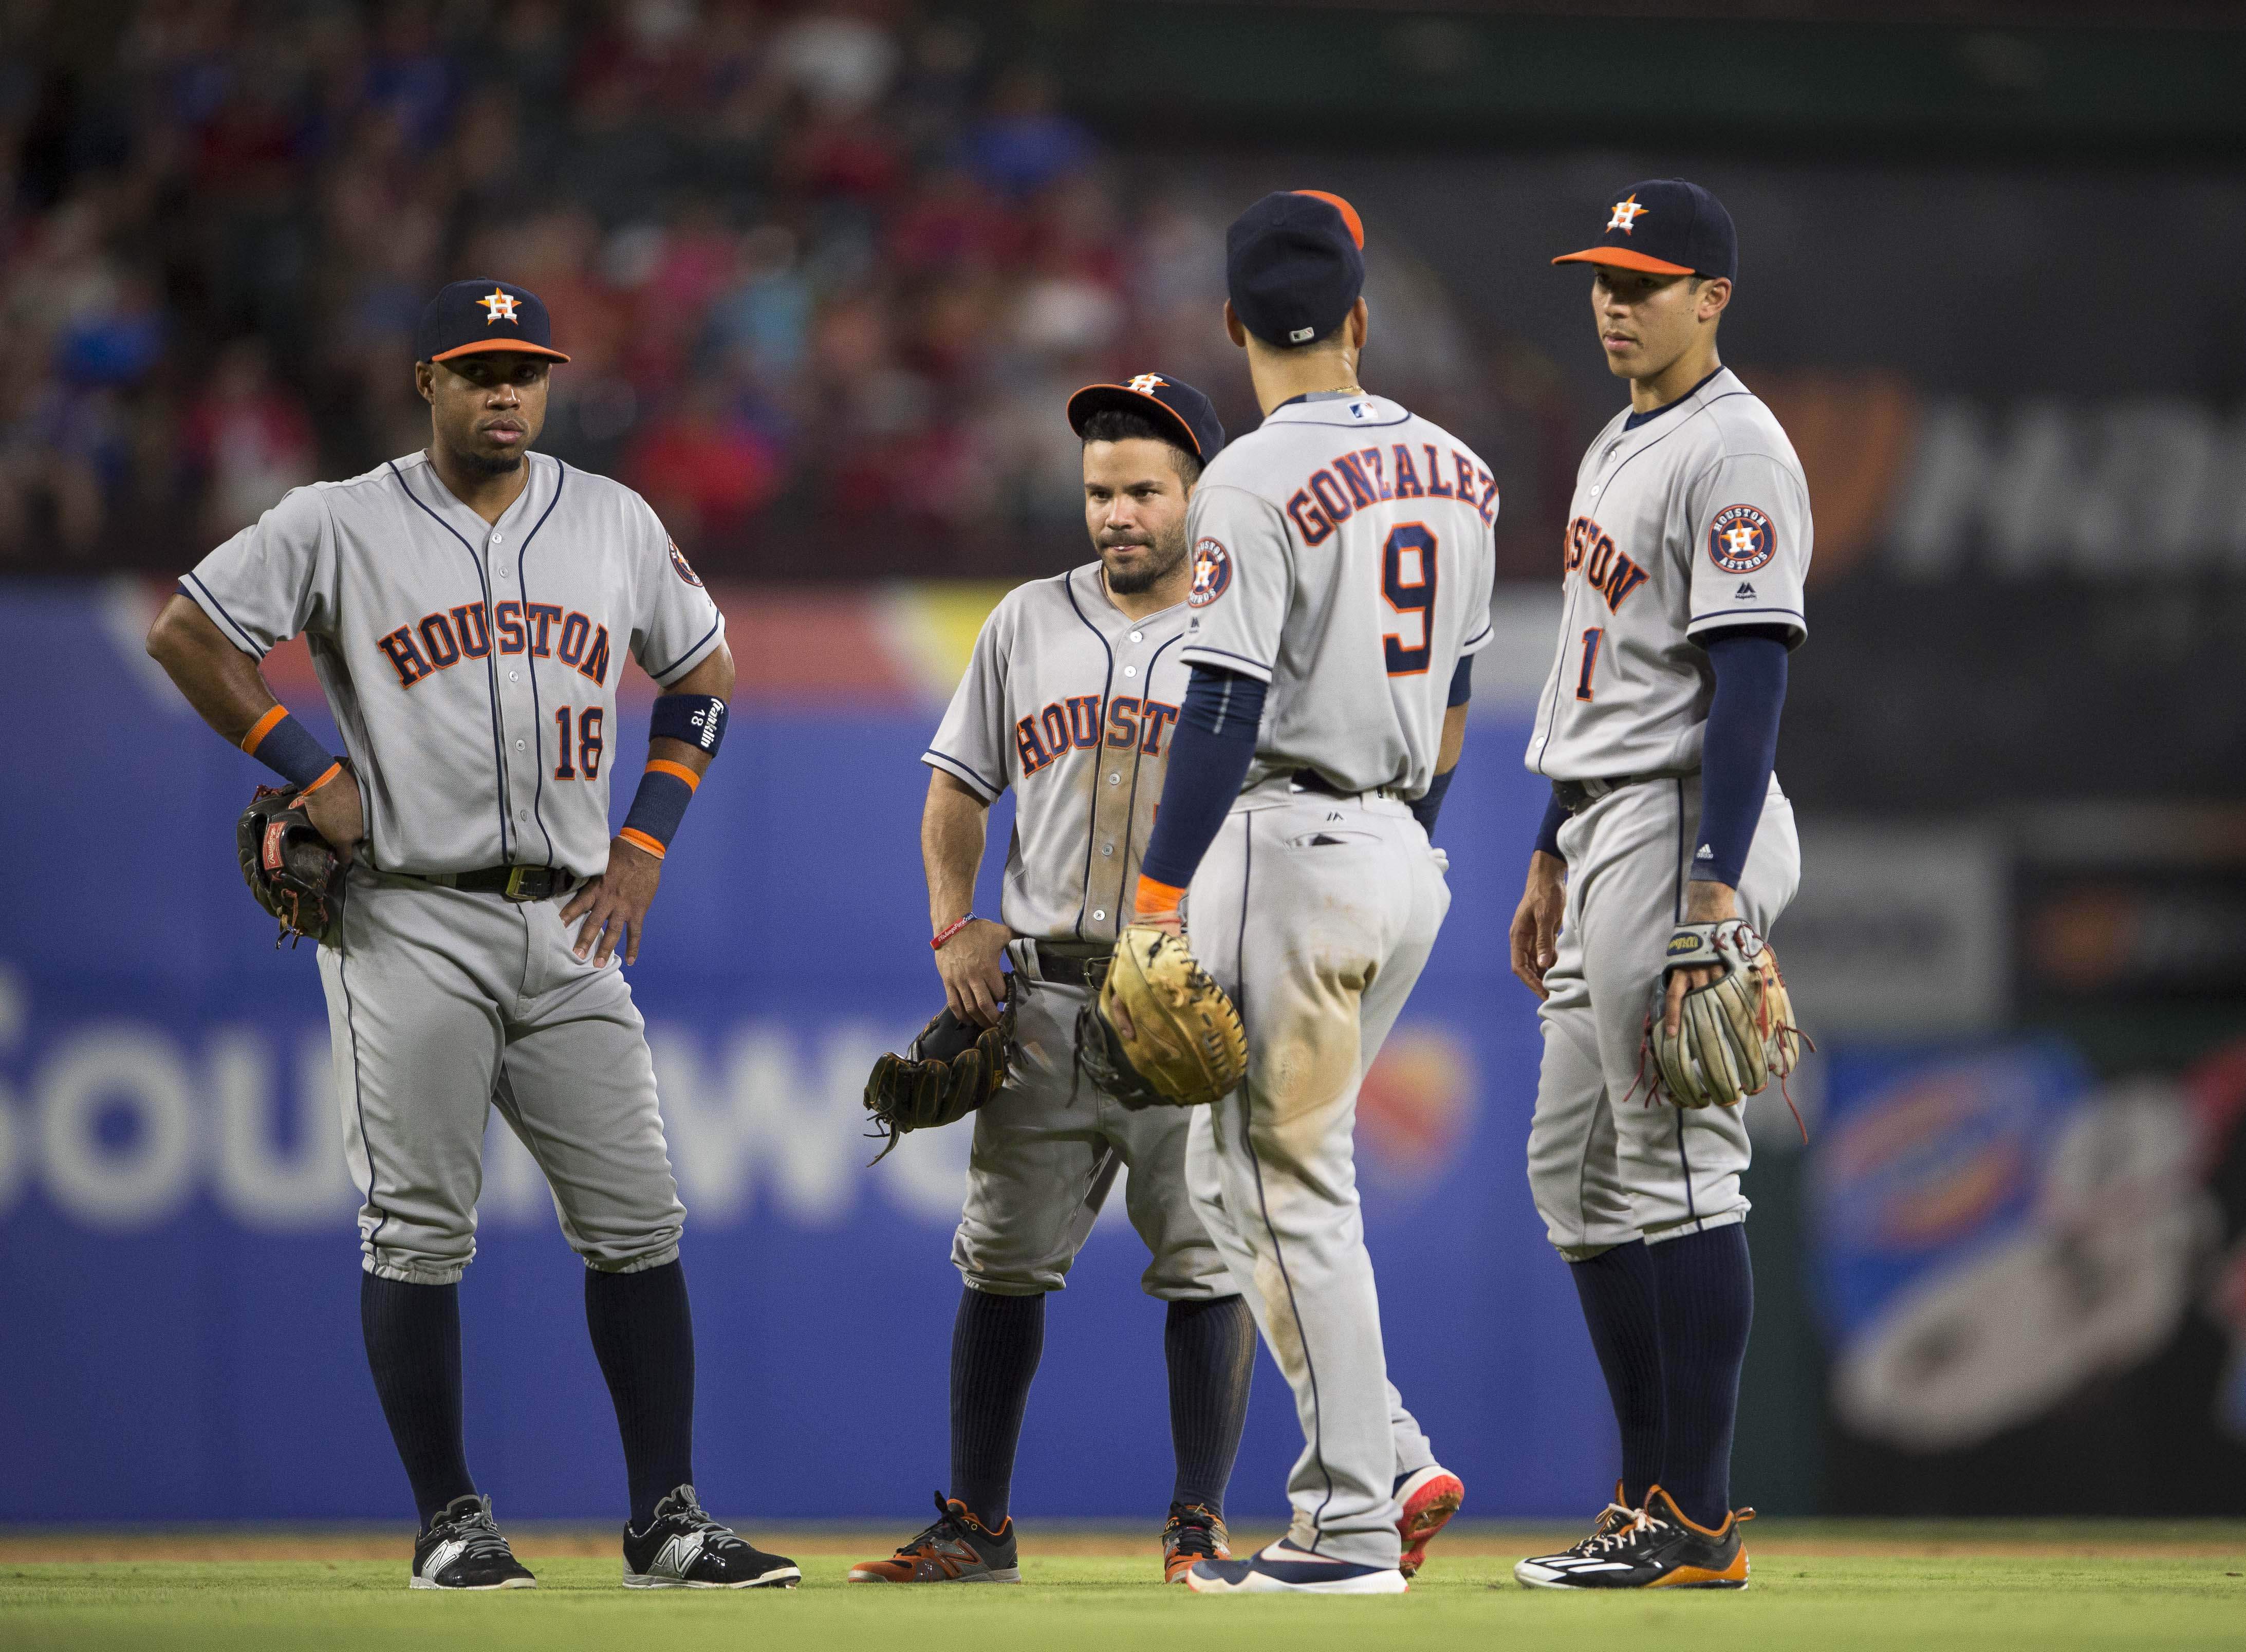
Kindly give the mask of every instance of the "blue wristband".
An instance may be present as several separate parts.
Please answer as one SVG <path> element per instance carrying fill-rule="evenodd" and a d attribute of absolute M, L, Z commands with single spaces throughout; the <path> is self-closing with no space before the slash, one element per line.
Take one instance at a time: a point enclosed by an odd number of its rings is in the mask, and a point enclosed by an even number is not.
<path fill-rule="evenodd" d="M 690 745 L 713 758 L 722 741 L 728 714 L 725 702 L 713 696 L 689 694 L 668 694 L 658 697 L 655 702 L 650 724 L 650 738 L 672 738 Z"/>
<path fill-rule="evenodd" d="M 683 765 L 660 758 L 650 758 L 618 836 L 659 859 L 663 858 L 698 785 L 698 777 Z"/>
<path fill-rule="evenodd" d="M 241 742 L 241 750 L 263 762 L 297 788 L 308 787 L 336 763 L 321 742 L 284 707 L 276 704 L 260 718 Z"/>

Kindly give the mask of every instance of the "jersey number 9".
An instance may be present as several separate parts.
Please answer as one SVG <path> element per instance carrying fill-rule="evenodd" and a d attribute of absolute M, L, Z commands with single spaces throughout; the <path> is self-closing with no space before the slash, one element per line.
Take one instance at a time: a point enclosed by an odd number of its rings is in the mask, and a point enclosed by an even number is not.
<path fill-rule="evenodd" d="M 1419 675 L 1428 671 L 1433 654 L 1433 622 L 1437 588 L 1437 538 L 1426 526 L 1415 522 L 1399 525 L 1390 532 L 1382 549 L 1382 586 L 1384 596 L 1395 618 L 1383 635 L 1385 670 L 1391 676 Z"/>

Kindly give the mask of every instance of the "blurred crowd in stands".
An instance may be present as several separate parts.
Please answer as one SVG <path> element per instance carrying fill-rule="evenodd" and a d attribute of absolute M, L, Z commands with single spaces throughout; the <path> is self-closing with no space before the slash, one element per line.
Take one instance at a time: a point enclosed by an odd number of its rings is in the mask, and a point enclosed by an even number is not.
<path fill-rule="evenodd" d="M 573 364 L 555 370 L 545 450 L 639 487 L 711 572 L 794 579 L 1038 571 L 1079 533 L 1075 447 L 1060 408 L 1078 384 L 1156 369 L 1201 383 L 1235 432 L 1256 421 L 1243 366 L 1221 330 L 1223 225 L 1240 207 L 1189 167 L 1121 158 L 1058 106 L 1050 71 L 985 24 L 901 0 L 478 0 L 356 5 L 346 0 L 137 0 L 118 27 L 93 31 L 67 0 L 0 0 L 0 568 L 175 567 L 310 479 L 349 476 L 426 442 L 426 415 L 411 384 L 412 327 L 429 293 L 448 278 L 502 276 L 540 292 Z M 1570 452 L 1565 400 L 1538 362 L 1470 339 L 1432 276 L 1376 239 L 1368 285 L 1379 315 L 1369 377 L 1485 448 Z M 1514 515 L 1506 525 L 1521 572 L 1543 573 L 1545 534 Z"/>

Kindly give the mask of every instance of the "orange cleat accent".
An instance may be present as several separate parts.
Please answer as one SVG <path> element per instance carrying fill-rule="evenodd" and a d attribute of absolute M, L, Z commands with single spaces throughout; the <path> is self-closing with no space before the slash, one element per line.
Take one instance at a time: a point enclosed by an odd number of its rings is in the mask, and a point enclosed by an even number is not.
<path fill-rule="evenodd" d="M 1405 1478 L 1396 1492 L 1401 1508 L 1398 1527 L 1403 1547 L 1399 1567 L 1408 1581 L 1424 1566 L 1427 1544 L 1458 1513 L 1463 1502 L 1463 1485 L 1458 1477 L 1439 1465 L 1432 1465 Z"/>

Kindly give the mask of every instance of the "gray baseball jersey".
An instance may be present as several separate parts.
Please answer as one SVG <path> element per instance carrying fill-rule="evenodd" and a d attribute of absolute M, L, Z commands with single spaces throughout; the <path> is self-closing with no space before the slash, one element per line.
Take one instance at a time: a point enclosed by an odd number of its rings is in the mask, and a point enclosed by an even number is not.
<path fill-rule="evenodd" d="M 1010 785 L 1017 792 L 1016 819 L 1002 898 L 1001 919 L 1018 935 L 1049 941 L 1113 941 L 1126 913 L 1162 785 L 1167 755 L 1189 675 L 1180 651 L 1189 611 L 1182 604 L 1134 622 L 1113 605 L 1094 562 L 1011 591 L 989 616 L 924 762 L 956 777 L 988 802 Z"/>
<path fill-rule="evenodd" d="M 431 884 L 412 877 L 520 863 L 597 876 L 608 864 L 609 765 L 617 682 L 628 648 L 661 684 L 677 681 L 722 642 L 723 618 L 645 502 L 620 485 L 532 453 L 524 492 L 493 525 L 450 494 L 423 453 L 349 480 L 303 487 L 205 558 L 180 585 L 228 638 L 258 656 L 301 630 L 357 772 L 368 819 L 368 851 L 351 869 L 340 941 L 319 948 L 348 1163 L 365 1196 L 359 1220 L 365 1268 L 388 1279 L 453 1281 L 473 1257 L 485 1123 L 495 1105 L 548 1175 L 567 1238 L 590 1267 L 621 1272 L 661 1265 L 676 1256 L 684 1215 L 670 1167 L 643 1024 L 622 971 L 575 958 L 559 898 L 528 903 Z"/>
<path fill-rule="evenodd" d="M 1194 876 L 1187 912 L 1195 950 L 1233 995 L 1249 1040 L 1246 1082 L 1210 1109 L 1195 1109 L 1186 1166 L 1195 1203 L 1294 1393 L 1306 1442 L 1289 1481 L 1294 1542 L 1323 1556 L 1389 1568 L 1399 1564 L 1397 1485 L 1434 1462 L 1431 1445 L 1387 1377 L 1375 1283 L 1356 1192 L 1352 1136 L 1359 1085 L 1424 967 L 1449 903 L 1442 860 L 1401 798 L 1419 795 L 1433 778 L 1455 665 L 1488 642 L 1496 485 L 1487 465 L 1446 432 L 1381 397 L 1334 393 L 1289 402 L 1217 456 L 1195 492 L 1189 517 L 1196 564 L 1186 660 L 1263 678 L 1270 684 L 1248 785 Z M 1330 792 L 1290 780 L 1303 769 L 1317 771 Z"/>
<path fill-rule="evenodd" d="M 621 484 L 532 453 L 524 492 L 494 525 L 447 492 L 422 452 L 348 480 L 303 486 L 204 558 L 180 587 L 235 644 L 261 657 L 280 641 L 303 631 L 365 796 L 371 863 L 395 872 L 459 872 L 506 864 L 562 867 L 582 878 L 600 874 L 608 860 L 609 767 L 617 685 L 627 649 L 661 685 L 684 676 L 722 642 L 723 617 L 645 501 Z"/>
<path fill-rule="evenodd" d="M 1153 1255 L 1141 1283 L 1156 1298 L 1189 1301 L 1233 1294 L 1229 1275 L 1190 1203 L 1183 1172 L 1188 1116 L 1176 1108 L 1126 1109 L 1084 1082 L 1076 1064 L 1075 1023 L 1086 994 L 1079 980 L 1048 980 L 1037 943 L 1060 943 L 1074 961 L 1105 950 L 1128 911 L 1189 671 L 1178 657 L 1188 612 L 1183 603 L 1135 621 L 1113 606 L 1094 562 L 1011 591 L 988 618 L 924 763 L 961 779 L 987 802 L 1011 785 L 1017 810 L 1002 898 L 1002 920 L 1022 938 L 1012 944 L 1017 1039 L 1007 1084 L 976 1116 L 967 1195 L 952 1257 L 967 1284 L 1001 1295 L 1031 1295 L 1060 1288 L 1120 1170 L 1129 1169 L 1125 1195 L 1128 1216 Z"/>
<path fill-rule="evenodd" d="M 1497 488 L 1489 467 L 1447 432 L 1382 397 L 1336 392 L 1298 398 L 1275 410 L 1258 430 L 1228 445 L 1205 472 L 1189 508 L 1196 571 L 1184 659 L 1262 679 L 1271 684 L 1249 789 L 1274 775 L 1312 767 L 1347 793 L 1391 787 L 1417 798 L 1432 781 L 1455 663 L 1488 643 Z"/>
<path fill-rule="evenodd" d="M 1796 643 L 1807 635 L 1803 592 L 1814 541 L 1807 484 L 1793 446 L 1770 411 L 1728 370 L 1720 370 L 1689 394 L 1631 429 L 1625 410 L 1594 440 L 1581 466 L 1563 546 L 1563 611 L 1557 650 L 1525 760 L 1532 772 L 1557 779 L 1589 779 L 1697 769 L 1714 677 L 1698 638 L 1741 623 L 1784 626 Z"/>

